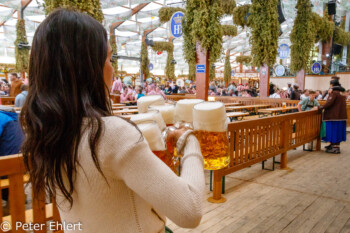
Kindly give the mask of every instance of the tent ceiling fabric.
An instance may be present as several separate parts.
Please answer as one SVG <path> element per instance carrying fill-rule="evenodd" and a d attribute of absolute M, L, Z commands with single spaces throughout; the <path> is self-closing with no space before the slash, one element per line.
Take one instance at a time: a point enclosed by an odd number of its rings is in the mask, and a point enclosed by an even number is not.
<path fill-rule="evenodd" d="M 156 29 L 147 36 L 155 41 L 168 41 L 170 36 L 167 23 L 162 25 L 159 21 L 158 14 L 160 8 L 165 5 L 173 7 L 185 7 L 185 1 L 180 0 L 100 0 L 105 18 L 103 24 L 109 34 L 112 23 L 121 23 L 114 31 L 117 39 L 118 55 L 134 57 L 140 57 L 142 36 L 145 30 Z M 16 28 L 17 16 L 21 6 L 21 0 L 0 0 L 0 33 L 0 63 L 15 63 L 14 42 L 16 38 Z M 223 40 L 223 51 L 222 56 L 216 64 L 217 70 L 223 70 L 224 59 L 226 50 L 230 49 L 230 53 L 235 55 L 230 56 L 232 67 L 238 66 L 234 59 L 242 52 L 246 55 L 250 55 L 250 46 L 249 41 L 250 29 L 238 27 L 238 35 L 234 37 L 225 36 Z M 24 12 L 28 40 L 31 44 L 35 30 L 38 26 L 45 18 L 43 7 L 43 0 L 32 0 Z M 292 29 L 294 19 L 296 15 L 295 5 L 297 0 L 281 0 L 283 5 L 283 10 L 286 20 L 281 26 L 283 33 L 279 40 L 280 44 L 285 43 L 290 45 L 289 34 Z M 183 56 L 183 39 L 174 39 L 174 57 L 177 63 L 175 66 L 176 75 L 188 73 L 188 65 Z M 164 70 L 167 57 L 166 51 L 159 55 L 150 48 L 148 49 L 150 61 L 154 66 L 153 74 L 164 74 Z M 131 73 L 135 73 L 139 72 L 139 63 L 135 61 L 121 60 L 118 63 L 121 69 Z M 346 0 L 337 0 L 337 18 L 343 16 L 350 8 L 350 1 Z M 329 0 L 311 0 L 314 6 L 312 10 L 321 15 L 323 11 L 323 4 Z M 227 25 L 233 25 L 232 17 L 223 17 L 221 23 Z M 133 10 L 137 5 L 147 3 L 140 11 L 134 14 Z M 251 0 L 236 0 L 237 5 L 250 4 Z"/>

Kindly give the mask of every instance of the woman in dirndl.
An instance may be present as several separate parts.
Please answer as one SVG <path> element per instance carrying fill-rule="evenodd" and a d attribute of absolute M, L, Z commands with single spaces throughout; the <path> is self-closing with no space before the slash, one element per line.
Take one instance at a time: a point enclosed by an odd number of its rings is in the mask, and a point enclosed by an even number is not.
<path fill-rule="evenodd" d="M 326 123 L 326 135 L 323 140 L 330 143 L 329 145 L 325 147 L 327 153 L 331 153 L 338 154 L 340 153 L 340 143 L 346 140 L 346 124 L 347 118 L 346 105 L 346 101 L 345 96 L 341 95 L 342 88 L 338 80 L 332 80 L 330 83 L 329 96 L 325 105 L 319 107 L 320 110 L 324 110 L 323 119 Z"/>

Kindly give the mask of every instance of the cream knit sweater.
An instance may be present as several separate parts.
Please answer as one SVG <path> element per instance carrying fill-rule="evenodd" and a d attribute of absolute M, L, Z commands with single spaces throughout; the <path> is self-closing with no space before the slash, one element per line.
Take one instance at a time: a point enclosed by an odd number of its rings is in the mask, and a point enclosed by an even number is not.
<path fill-rule="evenodd" d="M 142 139 L 140 132 L 132 125 L 119 117 L 104 117 L 104 132 L 101 136 L 97 153 L 102 171 L 106 177 L 107 181 L 103 178 L 94 165 L 88 143 L 88 130 L 83 134 L 79 147 L 78 155 L 80 165 L 74 181 L 73 205 L 71 209 L 69 203 L 61 196 L 57 197 L 61 219 L 66 223 L 81 223 L 83 231 L 74 230 L 64 232 L 110 233 L 120 232 L 125 233 L 143 232 L 147 233 L 164 232 L 166 217 L 182 228 L 194 228 L 199 224 L 202 216 L 202 200 L 205 185 L 203 167 L 203 162 L 198 141 L 193 135 L 188 136 L 182 160 L 182 166 L 181 177 L 176 176 L 167 166 L 152 153 L 146 141 Z"/>

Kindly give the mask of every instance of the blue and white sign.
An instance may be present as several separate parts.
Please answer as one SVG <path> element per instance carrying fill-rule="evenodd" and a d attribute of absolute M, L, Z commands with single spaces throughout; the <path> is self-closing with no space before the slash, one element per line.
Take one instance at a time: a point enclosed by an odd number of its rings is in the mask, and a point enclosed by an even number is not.
<path fill-rule="evenodd" d="M 154 67 L 152 63 L 150 63 L 149 66 L 149 70 L 152 71 Z"/>
<path fill-rule="evenodd" d="M 204 65 L 196 65 L 196 73 L 205 73 L 206 66 Z"/>
<path fill-rule="evenodd" d="M 277 76 L 283 76 L 285 73 L 285 67 L 283 65 L 279 65 L 275 68 L 275 72 Z"/>
<path fill-rule="evenodd" d="M 288 45 L 286 44 L 281 44 L 278 50 L 279 54 L 279 58 L 281 59 L 285 59 L 289 57 L 290 51 L 290 49 Z"/>
<path fill-rule="evenodd" d="M 175 38 L 179 38 L 182 37 L 182 20 L 184 16 L 183 12 L 179 11 L 177 12 L 175 12 L 172 16 L 170 22 L 171 35 Z"/>
<path fill-rule="evenodd" d="M 312 66 L 312 72 L 315 74 L 319 74 L 321 72 L 322 68 L 322 66 L 320 62 L 315 62 Z"/>
<path fill-rule="evenodd" d="M 235 75 L 235 71 L 233 69 L 231 72 L 231 77 Z"/>

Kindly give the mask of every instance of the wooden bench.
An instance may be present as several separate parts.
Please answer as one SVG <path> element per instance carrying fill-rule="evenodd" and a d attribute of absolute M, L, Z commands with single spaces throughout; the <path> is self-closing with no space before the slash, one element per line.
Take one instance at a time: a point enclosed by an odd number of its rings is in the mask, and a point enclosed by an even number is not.
<path fill-rule="evenodd" d="M 263 104 L 259 104 L 257 105 L 246 105 L 240 106 L 226 107 L 226 111 L 240 111 L 245 110 L 249 111 L 258 112 L 256 111 L 260 108 L 266 108 L 271 106 L 269 105 Z"/>
<path fill-rule="evenodd" d="M 0 105 L 13 105 L 14 107 L 15 101 L 15 97 L 0 97 Z"/>
<path fill-rule="evenodd" d="M 3 216 L 3 209 L 0 207 L 0 224 L 4 223 L 5 225 L 8 223 L 12 226 L 16 226 L 16 222 L 27 223 L 47 224 L 48 221 L 60 222 L 60 216 L 54 199 L 51 203 L 45 203 L 46 196 L 44 192 L 38 197 L 34 197 L 32 203 L 32 209 L 26 209 L 25 204 L 24 184 L 28 181 L 28 176 L 24 175 L 26 171 L 24 166 L 23 157 L 19 155 L 0 156 L 0 176 L 6 176 L 9 178 L 0 181 L 1 188 L 9 188 L 9 205 L 10 215 Z M 9 232 L 13 233 L 22 232 L 20 233 L 27 232 L 22 229 L 18 229 L 12 228 Z M 47 231 L 46 227 L 39 230 L 34 230 L 35 233 L 42 233 Z M 56 232 L 63 233 L 63 230 L 55 231 Z M 0 200 L 2 195 L 0 191 Z"/>

